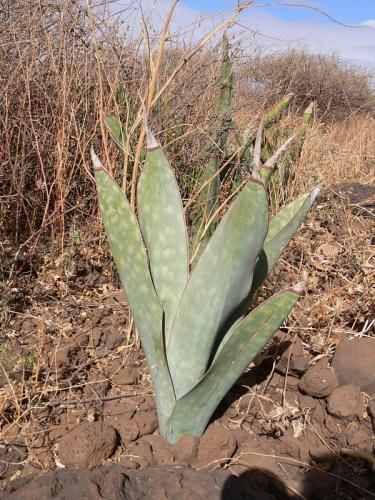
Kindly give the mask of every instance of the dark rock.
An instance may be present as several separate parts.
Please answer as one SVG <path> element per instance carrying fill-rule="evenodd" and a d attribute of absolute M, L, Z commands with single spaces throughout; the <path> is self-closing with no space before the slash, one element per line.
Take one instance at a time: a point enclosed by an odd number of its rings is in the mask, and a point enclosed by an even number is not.
<path fill-rule="evenodd" d="M 82 467 L 90 469 L 102 464 L 103 461 L 111 456 L 116 447 L 116 433 L 113 427 L 102 422 L 87 422 L 78 426 L 70 432 L 63 436 L 59 443 L 59 451 L 58 453 L 61 463 L 67 467 L 74 468 L 78 468 Z"/>
<path fill-rule="evenodd" d="M 327 399 L 327 409 L 330 414 L 337 418 L 350 419 L 356 417 L 360 417 L 363 415 L 364 407 L 360 387 L 352 384 L 338 387 L 331 393 Z"/>
<path fill-rule="evenodd" d="M 299 387 L 302 392 L 308 395 L 319 398 L 327 397 L 338 385 L 338 381 L 337 376 L 334 370 L 328 366 L 324 360 L 313 366 L 304 374 L 299 383 Z"/>
<path fill-rule="evenodd" d="M 105 346 L 107 350 L 113 350 L 120 346 L 124 339 L 117 329 L 113 329 L 111 333 L 109 333 Z"/>
<path fill-rule="evenodd" d="M 298 336 L 293 343 L 292 339 L 289 346 L 281 355 L 279 360 L 276 365 L 276 370 L 283 374 L 287 374 L 299 377 L 308 370 L 309 366 L 308 360 L 306 358 L 303 351 L 302 341 Z"/>
<path fill-rule="evenodd" d="M 354 384 L 359 386 L 361 390 L 366 392 L 370 395 L 375 394 L 375 338 L 367 337 L 362 338 L 348 339 L 343 340 L 337 347 L 332 360 L 332 365 L 336 370 L 340 384 L 343 385 Z"/>

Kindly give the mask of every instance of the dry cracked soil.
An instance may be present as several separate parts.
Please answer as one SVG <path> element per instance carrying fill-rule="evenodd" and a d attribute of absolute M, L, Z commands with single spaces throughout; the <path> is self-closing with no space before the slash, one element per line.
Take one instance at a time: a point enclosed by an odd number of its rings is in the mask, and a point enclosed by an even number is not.
<path fill-rule="evenodd" d="M 362 315 L 373 307 L 370 276 L 365 270 L 353 269 L 348 252 L 342 252 L 336 243 L 348 246 L 343 228 L 341 209 L 336 200 L 321 199 L 321 213 L 330 202 L 338 208 L 306 225 L 288 252 L 289 262 L 300 263 L 302 246 L 309 257 L 306 266 L 314 273 L 310 291 L 288 325 L 282 328 L 267 348 L 228 393 L 201 439 L 185 436 L 173 447 L 159 435 L 155 405 L 147 367 L 136 337 L 131 329 L 125 296 L 113 283 L 113 270 L 106 252 L 96 245 L 83 244 L 63 260 L 58 252 L 50 251 L 20 274 L 20 284 L 9 292 L 9 316 L 2 318 L 3 347 L 0 352 L 0 407 L 2 418 L 0 453 L 1 499 L 10 499 L 202 499 L 302 499 L 315 500 L 375 498 L 375 340 L 366 330 Z M 298 271 L 291 265 L 277 267 L 274 278 L 282 287 L 298 280 Z M 352 230 L 367 242 L 371 234 L 371 217 L 352 217 Z M 339 320 L 333 325 L 327 310 L 339 301 L 341 305 Z M 343 293 L 353 298 L 350 303 L 343 302 Z"/>

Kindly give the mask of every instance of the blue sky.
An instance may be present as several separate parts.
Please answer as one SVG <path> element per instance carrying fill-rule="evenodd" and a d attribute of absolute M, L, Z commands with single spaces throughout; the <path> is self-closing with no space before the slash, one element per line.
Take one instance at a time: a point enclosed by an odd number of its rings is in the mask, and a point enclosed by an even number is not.
<path fill-rule="evenodd" d="M 375 69 L 375 0 L 286 0 L 286 3 L 307 3 L 323 10 L 336 19 L 346 24 L 361 26 L 357 28 L 349 28 L 336 24 L 320 14 L 309 9 L 282 6 L 256 7 L 256 3 L 266 3 L 267 0 L 255 0 L 252 7 L 241 13 L 240 24 L 251 32 L 260 33 L 254 37 L 262 44 L 266 44 L 272 51 L 294 47 L 302 47 L 316 53 L 335 54 L 348 62 Z M 180 0 L 178 17 L 181 25 L 188 19 L 192 20 L 206 13 L 212 14 L 216 12 L 228 11 L 237 5 L 237 0 Z M 274 0 L 275 3 L 281 3 L 281 0 Z M 165 3 L 169 0 L 159 0 Z"/>
<path fill-rule="evenodd" d="M 236 25 L 230 31 L 234 37 L 243 37 L 250 48 L 257 44 L 271 51 L 278 51 L 290 48 L 303 48 L 315 53 L 334 54 L 346 61 L 375 70 L 375 0 L 284 0 L 288 3 L 307 3 L 323 10 L 336 19 L 346 24 L 360 26 L 356 28 L 345 27 L 331 21 L 320 14 L 309 9 L 277 6 L 270 7 L 256 6 L 261 3 L 267 3 L 267 0 L 254 0 L 251 7 L 242 12 Z M 179 0 L 171 25 L 173 31 L 181 36 L 198 38 L 211 31 L 214 25 L 229 16 L 229 12 L 238 4 L 237 0 Z M 161 27 L 173 0 L 115 0 L 115 5 L 120 9 L 130 4 L 133 6 L 133 20 L 128 24 L 139 27 L 141 10 L 137 5 L 142 4 L 142 12 L 149 18 L 149 26 L 158 31 Z M 272 0 L 276 3 L 282 3 L 282 0 Z M 213 14 L 224 13 L 221 17 Z"/>
<path fill-rule="evenodd" d="M 348 24 L 358 24 L 370 19 L 375 19 L 375 0 L 321 0 L 319 1 L 295 1 L 294 3 L 306 3 L 315 6 L 324 10 L 332 16 L 337 19 Z M 293 21 L 308 21 L 331 22 L 325 19 L 320 15 L 308 9 L 287 7 L 277 7 L 262 7 L 263 10 L 282 19 Z M 215 12 L 235 7 L 238 1 L 232 0 L 183 0 L 184 5 L 207 12 Z M 293 3 L 293 1 L 289 1 L 288 3 Z"/>

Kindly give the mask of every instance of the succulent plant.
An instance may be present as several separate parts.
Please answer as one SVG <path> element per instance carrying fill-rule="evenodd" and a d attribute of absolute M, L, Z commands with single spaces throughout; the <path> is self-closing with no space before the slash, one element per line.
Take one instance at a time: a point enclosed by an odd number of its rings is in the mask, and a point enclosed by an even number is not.
<path fill-rule="evenodd" d="M 300 284 L 280 292 L 249 312 L 250 299 L 266 277 L 312 205 L 318 190 L 304 195 L 285 207 L 269 221 L 267 191 L 260 172 L 255 169 L 219 223 L 200 256 L 193 270 L 189 273 L 189 246 L 182 202 L 174 174 L 160 146 L 146 125 L 147 139 L 147 152 L 144 167 L 139 179 L 137 194 L 137 218 L 123 193 L 92 150 L 93 161 L 100 207 L 107 237 L 141 340 L 148 363 L 155 391 L 160 431 L 169 442 L 174 443 L 184 434 L 201 436 L 220 401 L 277 330 L 303 293 L 304 285 Z"/>

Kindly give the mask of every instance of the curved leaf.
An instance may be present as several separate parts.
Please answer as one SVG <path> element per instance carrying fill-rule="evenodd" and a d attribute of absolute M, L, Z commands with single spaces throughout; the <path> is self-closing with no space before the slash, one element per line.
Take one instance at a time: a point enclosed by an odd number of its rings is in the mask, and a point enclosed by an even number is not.
<path fill-rule="evenodd" d="M 177 402 L 175 409 L 168 422 L 168 440 L 175 443 L 184 433 L 195 436 L 201 436 L 217 406 L 232 386 L 277 330 L 300 297 L 304 288 L 301 285 L 277 294 L 262 304 L 241 321 L 225 342 L 210 368 L 198 384 Z"/>
<path fill-rule="evenodd" d="M 105 123 L 111 135 L 122 154 L 124 152 L 124 147 L 126 139 L 125 131 L 122 126 L 120 121 L 115 115 L 105 116 Z"/>
<path fill-rule="evenodd" d="M 264 244 L 263 250 L 255 267 L 252 287 L 251 291 L 252 295 L 261 285 L 266 278 L 268 274 L 273 268 L 283 251 L 303 221 L 307 213 L 313 204 L 319 192 L 319 188 L 315 188 L 312 192 L 301 196 L 282 209 L 270 222 L 268 232 Z"/>
<path fill-rule="evenodd" d="M 227 319 L 248 295 L 250 291 L 255 263 L 262 248 L 268 225 L 268 207 L 266 191 L 263 184 L 257 179 L 251 178 L 225 215 L 204 250 L 192 273 L 179 305 L 167 347 L 167 357 L 177 399 L 180 398 L 198 382 L 205 372 L 212 353 L 212 348 Z"/>

